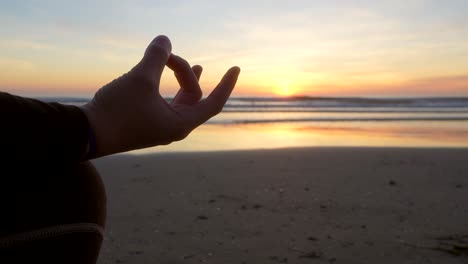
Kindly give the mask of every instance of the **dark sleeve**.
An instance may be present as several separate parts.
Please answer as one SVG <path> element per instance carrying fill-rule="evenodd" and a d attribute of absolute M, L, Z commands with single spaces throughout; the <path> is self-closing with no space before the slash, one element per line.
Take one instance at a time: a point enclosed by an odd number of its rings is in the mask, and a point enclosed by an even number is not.
<path fill-rule="evenodd" d="M 11 95 L 6 93 L 0 92 L 0 143 L 2 155 L 1 155 L 3 162 L 14 161 L 53 161 L 70 162 L 83 160 L 87 153 L 89 134 L 89 124 L 87 118 L 80 108 L 74 106 L 64 105 L 57 103 L 47 103 L 32 99 Z"/>

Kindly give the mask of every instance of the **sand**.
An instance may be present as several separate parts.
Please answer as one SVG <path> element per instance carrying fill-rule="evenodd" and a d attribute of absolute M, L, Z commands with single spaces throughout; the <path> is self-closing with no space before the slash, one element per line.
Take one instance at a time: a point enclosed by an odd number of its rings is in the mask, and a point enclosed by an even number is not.
<path fill-rule="evenodd" d="M 98 263 L 344 263 L 468 263 L 468 149 L 333 148 L 309 148 L 205 153 L 164 153 L 144 156 L 118 155 L 94 161 L 106 184 L 108 199 L 107 233 Z"/>

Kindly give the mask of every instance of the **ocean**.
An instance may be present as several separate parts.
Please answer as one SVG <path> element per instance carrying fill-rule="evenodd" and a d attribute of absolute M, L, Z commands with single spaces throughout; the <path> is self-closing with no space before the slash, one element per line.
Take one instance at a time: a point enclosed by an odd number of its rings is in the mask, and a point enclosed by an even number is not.
<path fill-rule="evenodd" d="M 206 151 L 295 147 L 330 146 L 397 147 L 468 147 L 468 98 L 454 97 L 434 98 L 348 98 L 302 97 L 278 98 L 254 97 L 236 97 L 229 100 L 221 113 L 196 130 L 183 141 L 174 143 L 168 146 L 157 147 L 144 150 L 133 151 L 132 154 L 174 151 L 178 152 L 191 151 Z M 62 103 L 79 105 L 90 99 L 84 98 L 58 98 L 40 98 L 45 101 L 58 101 Z"/>

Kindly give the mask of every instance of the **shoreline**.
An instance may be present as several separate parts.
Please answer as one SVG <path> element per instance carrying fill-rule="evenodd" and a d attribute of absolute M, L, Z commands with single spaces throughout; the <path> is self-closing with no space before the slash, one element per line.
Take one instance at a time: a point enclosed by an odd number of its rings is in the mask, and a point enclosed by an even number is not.
<path fill-rule="evenodd" d="M 320 263 L 467 263 L 466 251 L 459 256 L 450 253 L 450 243 L 468 243 L 468 208 L 468 148 L 448 148 L 314 147 L 240 151 L 170 153 L 140 155 L 121 154 L 94 161 L 106 185 L 108 197 L 108 215 L 106 236 L 98 263 L 309 263 L 313 261 Z"/>
<path fill-rule="evenodd" d="M 139 150 L 116 154 L 111 157 L 106 157 L 103 159 L 111 159 L 119 156 L 126 157 L 142 157 L 166 155 L 175 155 L 218 154 L 232 154 L 239 153 L 268 152 L 293 151 L 312 151 L 327 150 L 325 151 L 335 150 L 339 151 L 354 150 L 364 151 L 369 150 L 383 151 L 396 150 L 429 150 L 444 151 L 457 150 L 468 151 L 468 146 L 417 146 L 360 146 L 348 145 L 344 146 L 322 145 L 320 146 L 297 147 L 295 146 L 289 147 L 247 149 L 219 150 L 202 150 L 176 151 L 178 150 L 170 151 L 163 151 L 159 152 L 156 150 L 152 152 L 138 152 Z M 171 147 L 171 145 L 165 145 L 161 147 Z M 152 147 L 156 149 L 159 147 Z"/>

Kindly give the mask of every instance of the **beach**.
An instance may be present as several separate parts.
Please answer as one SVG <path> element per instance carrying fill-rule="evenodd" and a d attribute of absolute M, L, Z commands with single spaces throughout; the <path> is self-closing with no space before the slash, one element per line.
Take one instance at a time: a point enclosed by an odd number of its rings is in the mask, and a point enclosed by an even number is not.
<path fill-rule="evenodd" d="M 284 148 L 280 149 L 177 153 L 157 153 L 142 155 L 119 154 L 94 161 L 106 185 L 108 200 L 108 212 L 106 234 L 98 263 L 346 263 L 468 263 L 468 149 L 446 148 L 399 148 L 318 147 L 314 148 Z"/>

